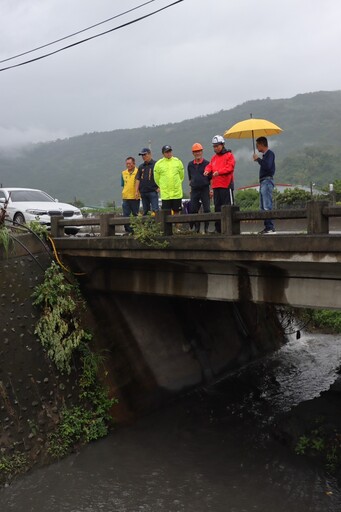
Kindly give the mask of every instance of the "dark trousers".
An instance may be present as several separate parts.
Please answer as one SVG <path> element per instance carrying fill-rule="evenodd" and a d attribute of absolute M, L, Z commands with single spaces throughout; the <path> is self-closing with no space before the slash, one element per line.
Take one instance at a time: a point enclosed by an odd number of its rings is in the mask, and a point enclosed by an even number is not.
<path fill-rule="evenodd" d="M 158 193 L 155 191 L 151 191 L 149 192 L 145 192 L 141 193 L 142 204 L 143 208 L 143 215 L 147 215 L 151 210 L 155 212 L 159 210 L 158 197 Z"/>
<path fill-rule="evenodd" d="M 182 202 L 181 198 L 179 199 L 168 199 L 166 200 L 162 199 L 162 207 L 161 205 L 162 210 L 171 210 L 176 213 L 178 213 L 181 211 L 182 207 Z"/>
<path fill-rule="evenodd" d="M 210 204 L 209 189 L 209 185 L 201 188 L 191 188 L 191 209 L 190 213 L 198 213 L 202 204 L 203 209 L 204 213 L 210 213 Z M 205 232 L 209 231 L 208 230 L 209 222 L 205 220 L 204 226 L 205 224 Z M 200 224 L 198 221 L 195 226 L 197 232 L 200 232 Z"/>
<path fill-rule="evenodd" d="M 122 206 L 123 217 L 128 217 L 132 214 L 133 216 L 137 216 L 139 212 L 140 203 L 140 199 L 134 200 L 136 199 L 123 199 Z M 133 230 L 129 224 L 125 224 L 127 225 L 124 225 L 125 230 L 128 234 L 133 232 Z"/>
<path fill-rule="evenodd" d="M 221 207 L 224 205 L 233 205 L 234 201 L 233 190 L 229 188 L 214 188 L 213 191 L 214 202 L 215 212 L 221 212 Z M 215 222 L 215 228 L 218 233 L 221 233 L 221 223 L 222 222 L 219 221 Z"/>

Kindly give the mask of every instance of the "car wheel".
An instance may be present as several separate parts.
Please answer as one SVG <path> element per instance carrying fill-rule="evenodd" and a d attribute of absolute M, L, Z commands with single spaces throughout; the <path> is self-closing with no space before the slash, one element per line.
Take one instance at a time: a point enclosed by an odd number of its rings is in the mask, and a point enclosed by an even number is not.
<path fill-rule="evenodd" d="M 14 223 L 20 224 L 21 225 L 25 224 L 25 218 L 23 214 L 21 213 L 17 213 L 14 217 Z"/>

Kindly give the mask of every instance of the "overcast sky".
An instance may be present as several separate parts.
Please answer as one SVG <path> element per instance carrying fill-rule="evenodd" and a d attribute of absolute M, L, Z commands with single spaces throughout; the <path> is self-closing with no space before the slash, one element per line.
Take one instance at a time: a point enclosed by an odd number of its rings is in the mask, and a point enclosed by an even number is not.
<path fill-rule="evenodd" d="M 340 89 L 341 0 L 185 0 L 180 3 L 137 23 L 30 64 L 0 72 L 0 146 L 50 140 L 91 132 L 154 125 L 178 121 L 227 109 L 252 99 L 273 98 L 289 98 L 299 93 Z M 145 0 L 0 0 L 0 60 L 4 59 L 67 35 L 144 3 Z M 175 0 L 155 0 L 144 7 L 78 36 L 20 58 L 0 64 L 1 68 L 38 56 L 89 36 L 109 29 L 170 4 Z"/>

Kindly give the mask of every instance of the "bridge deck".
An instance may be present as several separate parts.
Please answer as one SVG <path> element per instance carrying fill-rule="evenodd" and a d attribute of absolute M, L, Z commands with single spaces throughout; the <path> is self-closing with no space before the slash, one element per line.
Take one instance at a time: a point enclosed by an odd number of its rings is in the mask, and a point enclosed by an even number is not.
<path fill-rule="evenodd" d="M 232 301 L 243 300 L 291 305 L 299 307 L 319 307 L 341 309 L 341 235 L 304 235 L 294 234 L 258 236 L 245 235 L 189 237 L 179 235 L 166 238 L 170 244 L 164 250 L 145 247 L 131 237 L 63 237 L 54 239 L 57 250 L 74 271 L 82 272 L 91 277 L 91 287 L 114 292 L 125 292 L 143 294 L 169 295 Z"/>

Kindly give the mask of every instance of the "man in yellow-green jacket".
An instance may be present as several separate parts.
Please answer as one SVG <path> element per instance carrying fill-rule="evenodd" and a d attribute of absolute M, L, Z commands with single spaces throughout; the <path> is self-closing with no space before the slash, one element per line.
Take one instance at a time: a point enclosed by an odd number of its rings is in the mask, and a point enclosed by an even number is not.
<path fill-rule="evenodd" d="M 162 209 L 172 210 L 175 212 L 179 212 L 182 206 L 182 202 L 181 200 L 183 196 L 182 183 L 184 179 L 184 166 L 180 159 L 173 156 L 172 147 L 166 144 L 162 149 L 163 158 L 157 161 L 154 168 L 154 179 L 160 190 L 160 194 L 162 202 Z"/>

